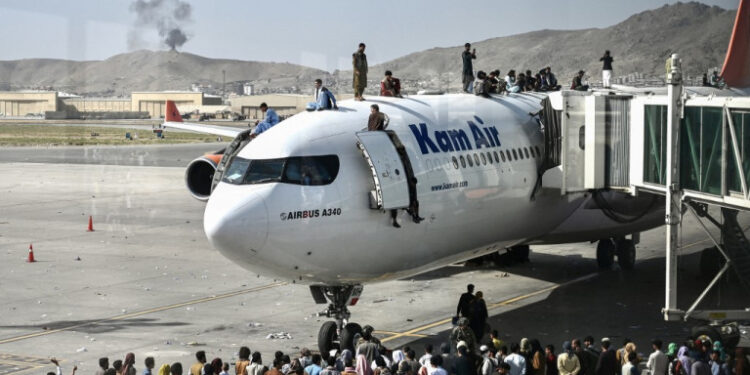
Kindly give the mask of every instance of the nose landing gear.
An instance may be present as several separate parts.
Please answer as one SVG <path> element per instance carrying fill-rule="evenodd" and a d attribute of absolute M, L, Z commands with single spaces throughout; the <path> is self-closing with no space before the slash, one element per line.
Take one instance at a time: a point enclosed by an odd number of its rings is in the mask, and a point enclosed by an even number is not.
<path fill-rule="evenodd" d="M 335 319 L 335 321 L 327 321 L 321 326 L 318 337 L 318 344 L 320 352 L 329 352 L 334 349 L 344 350 L 346 349 L 353 350 L 357 339 L 362 335 L 362 327 L 358 323 L 349 322 L 350 314 L 347 306 L 356 304 L 363 289 L 361 285 L 328 286 L 324 285 L 309 286 L 316 303 L 321 304 L 329 303 L 327 308 L 317 315 Z"/>

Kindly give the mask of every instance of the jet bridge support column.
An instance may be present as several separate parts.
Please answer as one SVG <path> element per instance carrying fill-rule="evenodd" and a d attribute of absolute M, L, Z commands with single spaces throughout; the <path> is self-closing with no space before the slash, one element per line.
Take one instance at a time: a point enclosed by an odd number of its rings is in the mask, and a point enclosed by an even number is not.
<path fill-rule="evenodd" d="M 677 263 L 679 246 L 682 198 L 681 193 L 679 169 L 680 165 L 680 152 L 679 145 L 680 123 L 682 108 L 682 84 L 681 61 L 678 54 L 673 54 L 668 80 L 667 137 L 666 160 L 666 203 L 665 207 L 666 241 L 665 305 L 663 312 L 665 320 L 679 320 L 681 316 L 677 306 Z"/>

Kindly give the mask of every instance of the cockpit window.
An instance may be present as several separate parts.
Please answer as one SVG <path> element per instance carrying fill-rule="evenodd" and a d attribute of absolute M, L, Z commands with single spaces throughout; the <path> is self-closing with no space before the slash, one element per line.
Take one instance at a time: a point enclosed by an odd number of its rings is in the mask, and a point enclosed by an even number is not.
<path fill-rule="evenodd" d="M 222 180 L 229 183 L 234 184 L 239 184 L 241 183 L 251 161 L 246 159 L 235 157 L 227 169 Z"/>
<path fill-rule="evenodd" d="M 304 185 L 327 185 L 334 181 L 338 173 L 339 167 L 338 157 L 334 155 L 291 157 L 287 158 L 256 160 L 251 160 L 235 157 L 228 168 L 222 181 L 233 184 L 255 184 L 275 182 Z"/>

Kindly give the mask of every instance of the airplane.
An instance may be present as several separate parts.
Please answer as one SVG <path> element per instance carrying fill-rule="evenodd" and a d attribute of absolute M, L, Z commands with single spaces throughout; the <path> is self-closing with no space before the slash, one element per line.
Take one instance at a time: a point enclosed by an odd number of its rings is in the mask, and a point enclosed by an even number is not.
<path fill-rule="evenodd" d="M 371 97 L 364 101 L 339 101 L 339 109 L 298 113 L 253 138 L 250 130 L 219 128 L 183 122 L 175 103 L 167 100 L 164 127 L 235 137 L 225 149 L 193 159 L 186 168 L 186 185 L 194 197 L 205 202 L 204 229 L 210 244 L 232 261 L 255 273 L 308 285 L 316 304 L 329 304 L 322 314 L 334 320 L 323 323 L 318 338 L 319 350 L 350 349 L 363 328 L 352 320 L 348 307 L 358 302 L 365 284 L 404 278 L 509 248 L 516 258 L 528 258 L 529 244 L 554 244 L 598 241 L 596 259 L 601 268 L 611 267 L 615 256 L 622 269 L 634 268 L 638 233 L 664 224 L 664 201 L 646 193 L 633 196 L 617 191 L 560 194 L 560 190 L 545 188 L 541 175 L 555 165 L 549 143 L 545 141 L 543 115 L 556 93 L 518 93 L 486 98 L 468 94 L 418 95 L 401 98 Z M 747 39 L 738 48 L 730 44 L 726 67 L 748 67 Z M 366 131 L 372 104 L 377 104 L 388 119 L 386 131 Z M 734 74 L 747 83 L 750 75 L 743 71 Z"/>
<path fill-rule="evenodd" d="M 364 284 L 407 277 L 512 247 L 515 257 L 528 258 L 528 244 L 567 243 L 599 240 L 597 260 L 602 267 L 610 267 L 617 253 L 620 266 L 629 270 L 635 263 L 635 243 L 625 237 L 663 224 L 663 205 L 646 193 L 636 198 L 615 191 L 602 198 L 636 220 L 623 224 L 607 217 L 590 194 L 565 195 L 538 187 L 539 172 L 545 160 L 544 139 L 537 116 L 544 95 L 530 93 L 486 98 L 462 94 L 384 98 L 340 102 L 338 111 L 303 112 L 288 118 L 250 141 L 248 131 L 223 129 L 221 136 L 235 131 L 235 142 L 222 152 L 202 156 L 191 162 L 186 171 L 186 183 L 194 197 L 206 201 L 203 226 L 210 243 L 228 258 L 252 272 L 309 285 L 316 303 L 330 303 L 324 314 L 336 320 L 323 325 L 319 334 L 319 348 L 328 351 L 338 342 L 341 348 L 349 348 L 362 327 L 350 321 L 347 306 L 356 304 Z M 183 122 L 173 102 L 169 101 L 164 126 L 217 134 L 214 129 Z M 388 117 L 387 131 L 366 131 L 371 104 L 377 104 Z M 393 226 L 391 210 L 395 210 L 401 229 Z"/>

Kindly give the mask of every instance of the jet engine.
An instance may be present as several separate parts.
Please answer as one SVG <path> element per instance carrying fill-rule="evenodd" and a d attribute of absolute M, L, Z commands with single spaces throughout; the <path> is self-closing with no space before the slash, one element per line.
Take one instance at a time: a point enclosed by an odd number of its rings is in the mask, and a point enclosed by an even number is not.
<path fill-rule="evenodd" d="M 195 159 L 188 164 L 185 175 L 185 179 L 186 185 L 192 196 L 201 201 L 208 201 L 212 190 L 212 185 L 214 174 L 223 156 L 223 150 L 213 154 L 207 154 Z"/>

